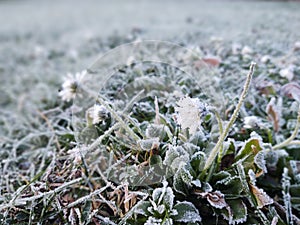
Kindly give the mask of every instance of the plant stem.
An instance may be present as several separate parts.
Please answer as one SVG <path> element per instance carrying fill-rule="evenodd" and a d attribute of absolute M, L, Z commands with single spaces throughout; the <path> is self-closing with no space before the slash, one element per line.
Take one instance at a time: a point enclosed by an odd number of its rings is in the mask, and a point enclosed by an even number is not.
<path fill-rule="evenodd" d="M 282 148 L 288 145 L 293 144 L 298 144 L 300 143 L 299 140 L 295 140 L 294 142 L 294 140 L 298 133 L 298 131 L 300 127 L 300 107 L 299 107 L 297 119 L 296 125 L 294 130 L 291 136 L 281 143 L 277 144 L 278 145 L 273 146 L 273 150 L 281 149 Z"/>
<path fill-rule="evenodd" d="M 229 122 L 222 133 L 217 143 L 210 153 L 208 158 L 204 167 L 204 172 L 206 172 L 208 168 L 210 168 L 218 153 L 220 148 L 224 141 L 227 136 L 230 129 L 233 125 L 238 116 L 238 114 L 243 103 L 246 97 L 252 78 L 254 72 L 254 68 L 256 64 L 257 63 L 252 62 L 250 66 L 249 73 L 247 74 L 247 78 L 242 92 L 237 105 L 229 121 Z"/>

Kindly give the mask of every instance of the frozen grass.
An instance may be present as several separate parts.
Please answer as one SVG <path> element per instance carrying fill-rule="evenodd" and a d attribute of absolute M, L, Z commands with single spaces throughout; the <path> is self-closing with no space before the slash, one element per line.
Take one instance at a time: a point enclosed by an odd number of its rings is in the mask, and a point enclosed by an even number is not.
<path fill-rule="evenodd" d="M 39 1 L 5 1 L 0 3 L 0 21 L 8 21 L 0 27 L 0 158 L 0 219 L 2 224 L 39 223 L 71 223 L 75 224 L 102 223 L 113 224 L 134 218 L 140 219 L 140 224 L 146 220 L 134 212 L 135 207 L 143 203 L 148 204 L 152 201 L 159 205 L 160 201 L 151 198 L 151 193 L 162 185 L 150 185 L 146 188 L 129 188 L 126 184 L 118 185 L 108 180 L 101 166 L 104 160 L 101 151 L 67 152 L 76 146 L 72 129 L 70 104 L 62 102 L 58 97 L 58 91 L 61 87 L 63 75 L 69 72 L 78 72 L 85 68 L 98 56 L 117 46 L 138 39 L 166 39 L 190 47 L 199 46 L 204 56 L 210 55 L 219 56 L 223 61 L 217 69 L 226 100 L 223 111 L 219 111 L 221 119 L 225 121 L 230 117 L 237 102 L 236 95 L 241 92 L 244 75 L 252 60 L 258 62 L 258 67 L 253 79 L 253 83 L 236 123 L 229 133 L 229 137 L 234 139 L 237 146 L 241 147 L 240 142 L 248 141 L 250 130 L 243 130 L 243 118 L 247 116 L 256 116 L 262 118 L 264 128 L 258 131 L 264 142 L 278 150 L 276 157 L 280 158 L 277 172 L 274 172 L 274 163 L 268 164 L 271 171 L 257 185 L 262 188 L 273 198 L 278 200 L 270 210 L 270 214 L 248 205 L 248 213 L 257 215 L 254 222 L 268 221 L 271 216 L 278 218 L 281 224 L 297 222 L 291 214 L 299 217 L 299 182 L 292 172 L 297 173 L 297 168 L 287 173 L 285 167 L 289 167 L 288 160 L 300 161 L 299 138 L 296 121 L 298 109 L 294 101 L 280 96 L 278 87 L 289 82 L 286 78 L 279 76 L 279 70 L 295 64 L 293 81 L 299 83 L 300 71 L 300 53 L 292 49 L 299 36 L 300 19 L 299 13 L 300 5 L 296 3 L 220 2 L 200 4 L 195 8 L 195 2 L 184 3 L 178 2 L 127 2 L 99 3 L 95 1 L 84 3 L 77 2 L 78 7 L 71 7 L 68 1 L 58 1 L 51 6 Z M 118 109 L 114 118 L 119 122 L 106 131 L 94 145 L 109 141 L 108 149 L 113 151 L 118 158 L 127 160 L 132 163 L 146 161 L 155 152 L 138 154 L 138 148 L 132 139 L 121 136 L 117 138 L 110 134 L 121 129 L 119 135 L 131 133 L 133 137 L 137 135 L 141 138 L 146 135 L 144 127 L 137 126 L 136 118 L 126 117 Z M 203 224 L 216 223 L 210 212 L 206 199 L 218 193 L 203 189 L 200 194 L 183 197 L 180 193 L 185 191 L 172 187 L 176 200 L 192 202 L 200 212 Z M 282 106 L 277 102 L 277 109 L 281 109 L 280 133 L 273 132 L 276 120 L 268 121 L 265 109 L 272 97 L 283 98 Z M 170 144 L 177 131 L 178 144 L 189 140 L 188 134 L 178 131 L 175 124 L 168 123 L 170 115 L 166 114 L 165 122 L 170 130 L 164 141 Z M 253 53 L 233 55 L 232 43 L 241 43 L 242 48 L 246 45 L 251 46 Z M 272 59 L 271 63 L 261 63 L 263 55 L 269 55 Z M 196 196 L 204 196 L 197 202 L 193 202 Z M 288 208 L 287 217 L 281 204 Z M 248 184 L 255 191 L 256 183 Z M 120 22 L 120 18 L 128 18 L 127 22 Z M 120 148 L 131 149 L 127 154 Z M 231 199 L 226 194 L 225 199 L 230 203 Z M 125 132 L 120 127 L 133 130 Z M 66 17 L 71 8 L 72 16 Z M 282 149 L 287 149 L 289 158 Z M 222 188 L 211 181 L 214 187 Z M 168 179 L 170 186 L 174 181 Z M 207 123 L 205 129 L 211 129 Z M 271 94 L 263 95 L 268 90 Z M 279 178 L 283 177 L 281 186 Z M 294 200 L 291 204 L 290 194 Z M 133 10 L 137 13 L 132 17 Z M 116 29 L 119 33 L 113 33 Z"/>

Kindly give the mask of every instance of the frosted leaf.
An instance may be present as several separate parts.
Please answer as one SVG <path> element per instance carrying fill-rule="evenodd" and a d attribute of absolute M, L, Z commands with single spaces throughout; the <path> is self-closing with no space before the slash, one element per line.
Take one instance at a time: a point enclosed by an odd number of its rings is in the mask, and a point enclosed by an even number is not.
<path fill-rule="evenodd" d="M 189 131 L 191 135 L 195 134 L 198 127 L 200 126 L 201 122 L 201 114 L 204 110 L 205 109 L 205 105 L 199 101 L 199 99 L 187 97 L 185 97 L 180 99 L 177 103 L 178 107 L 175 107 L 175 111 L 176 111 L 178 115 L 177 120 L 178 124 L 180 124 L 183 130 L 184 129 L 189 129 Z"/>
<path fill-rule="evenodd" d="M 174 176 L 173 179 L 173 187 L 175 191 L 182 194 L 182 195 L 186 195 L 186 184 L 182 181 L 180 171 L 177 171 Z"/>
<path fill-rule="evenodd" d="M 145 151 L 149 151 L 153 149 L 155 149 L 159 146 L 160 142 L 159 144 L 159 138 L 152 138 L 150 139 L 140 140 L 139 139 L 138 144 L 141 149 L 141 150 Z"/>
<path fill-rule="evenodd" d="M 150 124 L 147 128 L 145 134 L 146 132 L 146 137 L 149 138 L 160 138 L 158 139 L 163 140 L 166 135 L 166 131 L 165 130 L 169 128 L 164 125 L 158 124 Z"/>
<path fill-rule="evenodd" d="M 191 158 L 190 163 L 193 169 L 197 172 L 199 172 L 203 170 L 206 160 L 206 156 L 204 152 L 199 151 L 194 154 L 193 154 Z"/>
<path fill-rule="evenodd" d="M 166 209 L 165 205 L 159 205 L 156 210 L 159 214 L 163 214 L 164 213 Z"/>
<path fill-rule="evenodd" d="M 189 171 L 186 167 L 182 167 L 180 173 L 182 181 L 188 185 L 190 185 L 191 181 L 193 180 L 193 176 L 191 175 Z"/>
<path fill-rule="evenodd" d="M 151 216 L 147 219 L 147 220 L 144 225 L 161 225 L 162 219 L 158 219 Z"/>
<path fill-rule="evenodd" d="M 257 208 L 262 208 L 267 205 L 273 204 L 273 199 L 269 197 L 263 189 L 257 187 L 257 186 L 251 184 L 249 185 L 251 190 L 251 191 L 255 198 L 257 203 Z"/>
<path fill-rule="evenodd" d="M 168 218 L 166 219 L 165 219 L 163 223 L 160 225 L 173 225 L 173 221 L 172 218 Z"/>
<path fill-rule="evenodd" d="M 229 221 L 229 224 L 233 224 L 232 225 L 246 222 L 247 220 L 247 208 L 243 201 L 239 199 L 233 199 L 228 201 L 229 208 L 228 206 L 226 209 L 222 214 L 225 219 Z"/>
<path fill-rule="evenodd" d="M 227 202 L 226 204 L 224 197 L 224 193 L 223 195 L 220 191 L 217 191 L 213 192 L 207 192 L 199 193 L 200 196 L 205 197 L 210 204 L 212 206 L 216 208 L 221 209 L 227 206 Z"/>
<path fill-rule="evenodd" d="M 176 209 L 178 213 L 177 215 L 172 218 L 177 222 L 189 223 L 201 222 L 201 218 L 198 211 L 194 205 L 190 202 L 185 201 L 183 202 L 178 202 L 174 207 L 174 209 Z"/>
<path fill-rule="evenodd" d="M 253 170 L 251 169 L 249 169 L 248 174 L 250 181 L 251 184 L 255 185 L 256 183 L 256 176 Z"/>
<path fill-rule="evenodd" d="M 265 159 L 268 166 L 270 167 L 274 167 L 276 166 L 279 159 L 277 151 L 268 151 L 265 155 Z"/>
<path fill-rule="evenodd" d="M 189 161 L 189 155 L 181 146 L 177 146 L 169 145 L 169 149 L 166 152 L 166 154 L 163 164 L 167 166 L 170 166 L 173 171 L 177 171 L 179 169 Z"/>
<path fill-rule="evenodd" d="M 225 171 L 222 171 L 218 172 L 218 173 L 214 175 L 214 180 L 215 178 L 217 180 L 216 184 L 221 184 L 226 185 L 232 181 L 233 180 L 237 178 L 237 176 L 232 176 L 229 172 Z"/>
<path fill-rule="evenodd" d="M 265 155 L 264 151 L 261 151 L 257 153 L 254 158 L 254 161 L 258 168 L 259 168 L 265 173 L 267 173 L 267 169 L 266 164 Z"/>
<path fill-rule="evenodd" d="M 136 214 L 145 215 L 143 216 L 148 216 L 149 214 L 149 207 L 151 207 L 150 202 L 146 201 L 143 201 L 138 203 L 138 207 L 135 208 L 134 213 Z"/>
<path fill-rule="evenodd" d="M 210 184 L 206 182 L 205 184 L 204 182 L 203 188 L 204 192 L 211 192 L 213 189 Z"/>
<path fill-rule="evenodd" d="M 289 98 L 291 98 L 295 100 L 300 103 L 300 86 L 299 84 L 295 82 L 291 82 L 291 83 L 286 84 L 283 86 L 282 86 L 281 90 L 282 94 L 288 97 Z"/>
<path fill-rule="evenodd" d="M 165 208 L 171 209 L 173 208 L 174 196 L 172 189 L 169 187 L 167 187 L 168 184 L 165 180 L 163 183 L 163 187 L 161 188 L 157 188 L 153 191 L 152 196 L 153 201 L 158 205 L 163 204 L 167 207 Z"/>
<path fill-rule="evenodd" d="M 268 116 L 269 120 L 273 122 L 273 126 L 276 133 L 277 132 L 279 131 L 279 122 L 281 114 L 279 104 L 277 103 L 276 105 L 276 99 L 273 97 L 272 97 L 266 108 L 266 112 Z"/>
<path fill-rule="evenodd" d="M 202 184 L 201 186 L 201 182 L 198 178 L 197 180 L 194 180 L 190 182 L 198 188 L 201 188 Z"/>

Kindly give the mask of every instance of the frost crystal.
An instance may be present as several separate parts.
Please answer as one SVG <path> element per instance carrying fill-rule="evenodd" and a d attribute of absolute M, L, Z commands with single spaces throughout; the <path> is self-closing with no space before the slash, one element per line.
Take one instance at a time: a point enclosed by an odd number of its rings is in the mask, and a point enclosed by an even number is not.
<path fill-rule="evenodd" d="M 177 112 L 177 121 L 179 125 L 181 125 L 182 129 L 189 129 L 190 134 L 195 134 L 198 127 L 200 126 L 201 122 L 201 114 L 205 113 L 206 108 L 204 103 L 200 102 L 200 100 L 196 98 L 185 97 L 180 99 L 177 103 L 178 107 L 175 107 L 175 111 Z"/>
<path fill-rule="evenodd" d="M 143 225 L 161 225 L 162 219 L 157 219 L 153 217 L 149 217 L 145 224 Z"/>

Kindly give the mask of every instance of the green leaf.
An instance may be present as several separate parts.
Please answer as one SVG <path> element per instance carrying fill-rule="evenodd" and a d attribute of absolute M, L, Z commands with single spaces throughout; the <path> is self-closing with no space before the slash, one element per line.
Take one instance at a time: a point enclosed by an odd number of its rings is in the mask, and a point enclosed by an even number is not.
<path fill-rule="evenodd" d="M 175 191 L 184 195 L 186 195 L 188 192 L 188 187 L 186 183 L 182 180 L 181 174 L 181 170 L 180 170 L 176 172 L 173 178 L 173 187 Z"/>
<path fill-rule="evenodd" d="M 235 162 L 241 161 L 245 171 L 247 173 L 249 169 L 253 169 L 253 171 L 257 171 L 257 169 L 263 170 L 259 167 L 263 167 L 263 169 L 265 169 L 265 165 L 264 158 L 263 159 L 261 154 L 256 158 L 256 162 L 257 162 L 259 166 L 258 167 L 255 163 L 255 158 L 259 152 L 263 150 L 261 137 L 259 136 L 254 132 L 250 135 L 253 137 L 248 140 L 247 140 L 242 148 L 235 158 Z"/>
<path fill-rule="evenodd" d="M 196 173 L 196 174 L 200 173 L 203 169 L 206 161 L 206 157 L 204 153 L 199 151 L 192 155 L 190 162 L 190 164 L 193 169 Z"/>
<path fill-rule="evenodd" d="M 178 202 L 174 207 L 174 209 L 176 209 L 178 214 L 173 217 L 173 219 L 177 222 L 187 223 L 190 222 L 194 223 L 195 222 L 201 222 L 201 218 L 198 211 L 194 205 L 190 202 L 185 201 L 183 202 Z"/>
<path fill-rule="evenodd" d="M 143 201 L 138 203 L 138 207 L 135 208 L 134 213 L 137 214 L 147 216 L 151 215 L 150 214 L 148 210 L 148 207 L 152 206 L 151 205 L 151 203 L 147 201 Z"/>
<path fill-rule="evenodd" d="M 161 188 L 157 188 L 153 191 L 152 196 L 153 201 L 158 205 L 163 204 L 165 205 L 167 209 L 172 209 L 173 207 L 174 197 L 173 190 L 169 187 L 167 187 L 168 183 L 167 182 L 163 182 L 163 187 Z"/>
<path fill-rule="evenodd" d="M 228 206 L 229 204 L 230 209 L 224 209 L 223 208 L 222 213 L 225 219 L 229 220 L 229 224 L 237 224 L 246 222 L 247 218 L 247 208 L 243 201 L 240 199 L 233 199 L 231 200 L 227 200 Z"/>

